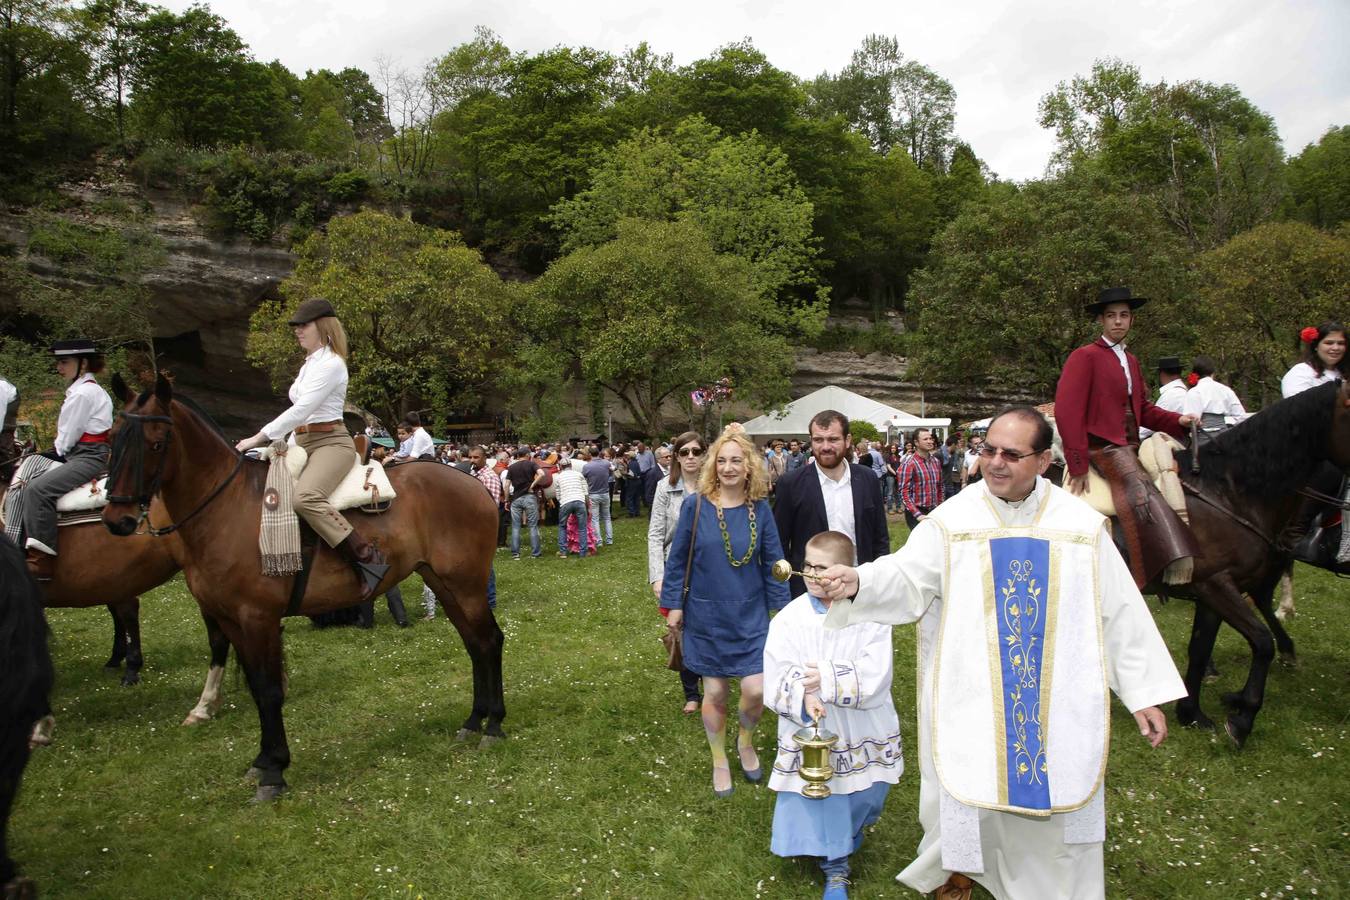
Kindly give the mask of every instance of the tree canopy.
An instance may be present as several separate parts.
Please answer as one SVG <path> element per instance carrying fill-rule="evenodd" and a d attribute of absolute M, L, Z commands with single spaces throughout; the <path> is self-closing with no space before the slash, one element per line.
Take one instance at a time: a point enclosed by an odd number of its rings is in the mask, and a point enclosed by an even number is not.
<path fill-rule="evenodd" d="M 661 432 L 661 407 L 668 401 L 685 399 L 689 389 L 730 377 L 740 398 L 771 406 L 787 401 L 793 351 L 780 326 L 781 316 L 773 300 L 756 287 L 753 266 L 742 257 L 717 251 L 705 232 L 692 221 L 660 222 L 625 219 L 619 223 L 613 241 L 577 249 L 554 264 L 530 289 L 519 316 L 523 331 L 536 343 L 553 348 L 559 361 L 558 377 L 573 373 L 610 391 L 648 435 Z"/>
<path fill-rule="evenodd" d="M 264 303 L 251 319 L 248 350 L 250 360 L 269 371 L 278 388 L 292 380 L 303 356 L 285 323 L 301 300 L 320 295 L 332 303 L 350 338 L 349 398 L 393 422 L 422 402 L 429 404 L 430 420 L 465 403 L 475 405 L 493 359 L 503 348 L 507 292 L 499 278 L 454 233 L 430 228 L 378 212 L 368 211 L 332 220 L 326 233 L 313 234 L 300 249 L 297 269 L 282 285 L 283 300 Z"/>

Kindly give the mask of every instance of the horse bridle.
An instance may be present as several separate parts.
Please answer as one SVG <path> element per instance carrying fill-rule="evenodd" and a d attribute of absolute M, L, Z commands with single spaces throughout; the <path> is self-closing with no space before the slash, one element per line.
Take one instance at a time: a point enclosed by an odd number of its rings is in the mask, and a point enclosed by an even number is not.
<path fill-rule="evenodd" d="M 221 494 L 242 469 L 245 457 L 241 452 L 232 471 L 212 492 L 181 520 L 163 528 L 156 528 L 148 524 L 149 510 L 153 496 L 159 492 L 167 456 L 167 450 L 173 436 L 173 420 L 170 416 L 132 414 L 124 412 L 120 414 L 127 424 L 115 437 L 109 475 L 109 486 L 117 484 L 122 470 L 128 465 L 132 466 L 135 495 L 108 495 L 108 502 L 135 504 L 140 508 L 136 523 L 137 533 L 146 533 L 156 537 L 168 535 L 178 530 L 202 511 Z M 144 467 L 145 440 L 144 427 L 146 423 L 161 423 L 167 426 L 164 438 L 154 443 L 150 449 L 160 454 L 159 464 L 152 478 L 146 481 Z M 140 531 L 143 524 L 146 531 Z"/>

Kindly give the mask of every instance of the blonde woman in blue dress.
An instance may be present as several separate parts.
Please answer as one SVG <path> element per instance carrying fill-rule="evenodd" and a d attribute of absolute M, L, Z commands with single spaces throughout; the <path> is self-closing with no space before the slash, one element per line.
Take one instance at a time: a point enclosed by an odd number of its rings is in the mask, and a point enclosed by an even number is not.
<path fill-rule="evenodd" d="M 708 463 L 701 470 L 698 493 L 684 501 L 667 558 L 660 604 L 669 610 L 668 626 L 683 630 L 684 667 L 704 677 L 702 716 L 711 751 L 713 791 L 719 798 L 731 795 L 732 781 L 726 749 L 726 721 L 731 679 L 740 679 L 737 753 L 744 778 L 754 784 L 764 777 L 752 737 L 763 712 L 763 654 L 770 612 L 782 609 L 790 601 L 787 586 L 771 577 L 772 564 L 782 557 L 781 545 L 767 496 L 769 484 L 764 459 L 735 422 L 710 446 Z M 695 546 L 687 596 L 685 590 L 685 571 L 691 540 Z M 699 527 L 694 537 L 695 516 Z"/>

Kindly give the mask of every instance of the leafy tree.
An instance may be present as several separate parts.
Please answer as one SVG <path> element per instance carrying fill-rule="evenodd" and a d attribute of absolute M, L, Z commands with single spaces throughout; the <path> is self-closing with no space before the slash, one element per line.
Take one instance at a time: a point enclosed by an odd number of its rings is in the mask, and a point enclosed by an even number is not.
<path fill-rule="evenodd" d="M 1263 403 L 1280 398 L 1279 379 L 1298 358 L 1298 335 L 1302 328 L 1328 320 L 1344 320 L 1350 288 L 1350 227 L 1331 235 L 1300 222 L 1265 223 L 1198 257 L 1199 287 L 1195 308 L 1203 324 L 1196 350 L 1210 355 L 1233 380 L 1233 385 L 1246 400 Z"/>
<path fill-rule="evenodd" d="M 1076 76 L 1069 82 L 1060 82 L 1054 91 L 1042 97 L 1039 106 L 1039 125 L 1055 132 L 1057 148 L 1051 164 L 1054 169 L 1062 171 L 1102 151 L 1107 141 L 1123 123 L 1130 105 L 1138 101 L 1144 88 L 1138 68 L 1115 57 L 1094 61 L 1090 77 Z"/>
<path fill-rule="evenodd" d="M 90 61 L 80 41 L 74 14 L 66 0 L 0 0 L 0 158 L 40 157 L 56 153 L 78 152 L 86 149 L 91 137 L 87 115 L 80 99 L 89 77 Z"/>
<path fill-rule="evenodd" d="M 349 398 L 392 421 L 410 410 L 425 407 L 438 411 L 464 404 L 474 405 L 488 377 L 494 356 L 503 346 L 507 294 L 499 278 L 454 233 L 432 229 L 384 213 L 368 211 L 330 220 L 326 234 L 315 233 L 301 246 L 296 271 L 282 284 L 283 301 L 263 304 L 250 320 L 248 359 L 267 370 L 278 388 L 291 379 L 301 360 L 286 320 L 303 298 L 322 295 L 333 304 L 350 338 Z"/>
<path fill-rule="evenodd" d="M 127 141 L 125 111 L 136 64 L 140 31 L 149 14 L 150 6 L 138 0 L 90 0 L 78 13 L 86 43 L 92 55 L 92 82 L 95 92 L 95 102 L 100 109 L 111 109 L 118 146 L 125 147 Z"/>
<path fill-rule="evenodd" d="M 275 147 L 288 122 L 288 85 L 281 82 L 275 70 L 252 60 L 239 36 L 220 18 L 202 6 L 192 6 L 180 15 L 164 10 L 155 11 L 144 21 L 136 65 L 132 108 L 146 137 L 164 136 L 192 147 L 208 147 L 224 144 L 260 142 Z"/>
<path fill-rule="evenodd" d="M 1332 229 L 1350 219 L 1350 126 L 1329 129 L 1316 144 L 1310 144 L 1297 156 L 1289 160 L 1287 168 L 1292 214 L 1298 219 L 1323 229 Z"/>
<path fill-rule="evenodd" d="M 1189 295 L 1186 249 L 1161 221 L 1150 203 L 1131 195 L 1108 192 L 1100 182 L 1080 176 L 1065 176 L 1051 181 L 1031 183 L 1019 191 L 966 206 L 935 243 L 925 268 L 916 275 L 910 309 L 916 313 L 915 358 L 919 377 L 933 382 L 974 383 L 989 379 L 1047 396 L 1053 389 L 1067 353 L 1093 336 L 1095 324 L 1080 311 L 1103 287 L 1126 284 L 1153 301 L 1142 312 L 1131 342 L 1135 352 L 1147 357 L 1192 346 L 1194 313 L 1184 304 Z"/>
<path fill-rule="evenodd" d="M 739 398 L 768 407 L 787 401 L 794 349 L 781 333 L 779 309 L 755 285 L 753 266 L 740 257 L 717 252 L 707 235 L 693 221 L 657 222 L 628 219 L 619 223 L 615 239 L 601 245 L 582 247 L 557 260 L 531 288 L 517 315 L 528 344 L 548 348 L 555 356 L 557 378 L 573 372 L 613 393 L 645 434 L 661 434 L 662 407 L 696 387 L 730 376 Z"/>
<path fill-rule="evenodd" d="M 16 294 L 20 309 L 43 322 L 42 332 L 55 337 L 82 336 L 96 341 L 106 350 L 122 347 L 134 348 L 154 360 L 154 314 L 145 280 L 153 270 L 164 264 L 165 255 L 162 243 L 149 229 L 141 225 L 77 224 L 61 218 L 42 216 L 31 222 L 27 248 L 28 264 L 38 266 L 40 257 L 58 265 L 62 281 L 71 287 L 52 287 L 25 278 Z"/>
<path fill-rule="evenodd" d="M 718 49 L 711 57 L 697 61 L 653 82 L 653 89 L 675 114 L 668 122 L 698 114 L 729 136 L 757 132 L 775 144 L 801 115 L 806 105 L 806 95 L 795 76 L 773 66 L 764 54 L 747 39 Z"/>
<path fill-rule="evenodd" d="M 876 153 L 887 155 L 893 147 L 901 147 L 922 168 L 938 172 L 944 170 L 953 144 L 955 91 L 951 84 L 929 68 L 914 60 L 906 61 L 895 37 L 870 34 L 853 54 L 849 63 L 837 76 L 821 75 L 811 86 L 812 94 L 825 113 L 842 115 L 855 130 L 867 137 Z"/>
<path fill-rule="evenodd" d="M 617 236 L 621 220 L 635 218 L 656 221 L 690 221 L 711 238 L 715 251 L 736 254 L 751 264 L 756 288 L 768 298 L 780 300 L 792 317 L 788 327 L 807 328 L 816 316 L 815 305 L 824 295 L 813 274 L 812 209 L 782 153 L 769 147 L 755 135 L 729 136 L 697 116 L 681 123 L 669 136 L 648 129 L 617 145 L 593 175 L 592 187 L 554 207 L 553 222 L 562 234 L 564 252 L 605 243 Z"/>
<path fill-rule="evenodd" d="M 1116 185 L 1151 198 L 1169 224 L 1197 250 L 1219 245 L 1233 235 L 1269 218 L 1284 202 L 1283 155 L 1277 131 L 1271 118 L 1248 101 L 1234 86 L 1200 82 L 1143 84 L 1135 67 L 1113 59 L 1094 65 L 1092 77 L 1063 84 L 1041 101 L 1041 125 L 1055 130 L 1059 144 L 1055 160 L 1062 171 L 1068 165 L 1095 167 Z"/>

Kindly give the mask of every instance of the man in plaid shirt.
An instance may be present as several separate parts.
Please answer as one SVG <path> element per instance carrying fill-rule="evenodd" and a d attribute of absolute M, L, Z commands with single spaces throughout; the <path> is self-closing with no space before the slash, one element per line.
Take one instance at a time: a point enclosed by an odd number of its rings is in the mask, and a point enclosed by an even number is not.
<path fill-rule="evenodd" d="M 931 431 L 927 429 L 921 429 L 916 432 L 914 440 L 915 452 L 902 463 L 899 478 L 899 490 L 906 520 L 911 530 L 944 499 L 943 473 L 941 462 L 934 454 L 935 440 Z"/>

